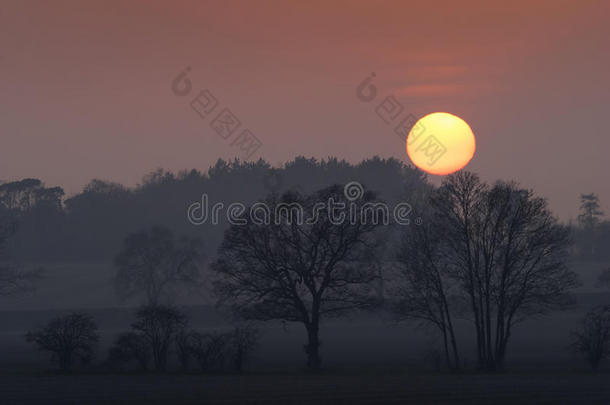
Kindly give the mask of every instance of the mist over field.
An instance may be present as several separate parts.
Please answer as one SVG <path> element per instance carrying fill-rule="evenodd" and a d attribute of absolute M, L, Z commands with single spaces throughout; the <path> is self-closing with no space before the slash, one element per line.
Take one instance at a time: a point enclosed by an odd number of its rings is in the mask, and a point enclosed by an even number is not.
<path fill-rule="evenodd" d="M 198 249 L 196 275 L 188 279 L 176 280 L 158 305 L 169 305 L 183 313 L 189 328 L 202 336 L 229 333 L 245 319 L 220 302 L 215 284 L 218 274 L 212 265 L 222 250 L 222 242 L 233 225 L 229 216 L 220 215 L 218 223 L 193 221 L 188 207 L 202 203 L 204 194 L 210 207 L 219 202 L 243 202 L 247 207 L 269 195 L 304 195 L 329 186 L 356 182 L 385 203 L 410 202 L 409 225 L 391 224 L 386 226 L 380 252 L 381 278 L 372 281 L 372 293 L 387 301 L 370 308 L 355 309 L 338 317 L 322 318 L 319 329 L 322 372 L 334 376 L 348 374 L 345 384 L 378 379 L 377 375 L 404 376 L 405 380 L 421 378 L 440 394 L 453 378 L 443 357 L 443 338 L 437 327 L 423 318 L 402 319 L 393 312 L 393 285 L 401 280 L 396 273 L 396 252 L 400 253 L 400 235 L 424 229 L 427 207 L 417 202 L 436 188 L 417 170 L 393 160 L 375 158 L 353 165 L 342 161 L 299 158 L 275 169 L 262 160 L 254 164 L 220 161 L 204 173 L 194 171 L 175 174 L 160 170 L 147 175 L 136 189 L 95 179 L 81 193 L 66 197 L 59 190 L 33 179 L 0 185 L 5 211 L 18 215 L 19 225 L 8 241 L 6 258 L 25 274 L 35 268 L 36 277 L 18 290 L 8 292 L 1 297 L 0 370 L 11 381 L 13 375 L 46 375 L 53 373 L 53 357 L 46 351 L 35 350 L 25 338 L 27 332 L 41 328 L 50 320 L 76 312 L 89 315 L 95 324 L 98 338 L 93 356 L 85 365 L 74 364 L 71 373 L 90 375 L 86 384 L 93 384 L 86 400 L 94 402 L 98 388 L 93 377 L 101 373 L 100 384 L 108 384 L 109 372 L 135 373 L 130 362 L 118 369 L 108 363 L 117 338 L 132 328 L 142 305 L 152 298 L 137 289 L 125 294 L 120 285 L 123 254 L 130 252 L 129 241 L 150 223 L 168 230 L 157 237 L 193 237 Z M 607 222 L 600 222 L 593 241 L 582 226 L 572 224 L 570 249 L 564 265 L 579 281 L 570 291 L 570 303 L 564 308 L 528 317 L 512 332 L 502 375 L 511 376 L 494 382 L 498 396 L 514 377 L 539 379 L 542 386 L 549 381 L 548 373 L 589 375 L 587 360 L 572 349 L 574 333 L 588 312 L 610 302 L 610 291 L 599 282 L 608 252 L 598 248 L 607 242 Z M 303 371 L 304 326 L 298 322 L 274 319 L 256 321 L 257 343 L 244 366 L 247 374 L 267 376 L 268 383 L 292 375 L 288 385 L 297 384 Z M 454 317 L 453 330 L 460 345 L 460 369 L 469 374 L 479 370 L 472 316 L 462 311 Z M 213 368 L 202 377 L 212 398 L 227 397 L 214 378 L 238 379 L 229 368 L 218 378 Z M 198 374 L 196 362 L 183 369 L 177 347 L 170 350 L 165 372 Z M 164 395 L 177 395 L 176 380 L 159 380 Z M 134 402 L 143 398 L 140 389 L 132 392 Z M 45 389 L 53 391 L 56 383 L 50 378 Z M 597 373 L 605 373 L 608 366 L 603 362 Z M 439 386 L 435 374 L 446 375 Z M 151 253 L 169 249 L 160 244 Z M 158 243 L 146 238 L 137 243 Z"/>
<path fill-rule="evenodd" d="M 363 1 L 126 0 L 121 2 L 0 0 L 0 404 L 610 404 L 610 189 L 607 184 L 608 125 L 610 2 L 539 0 L 502 3 L 483 1 Z"/>

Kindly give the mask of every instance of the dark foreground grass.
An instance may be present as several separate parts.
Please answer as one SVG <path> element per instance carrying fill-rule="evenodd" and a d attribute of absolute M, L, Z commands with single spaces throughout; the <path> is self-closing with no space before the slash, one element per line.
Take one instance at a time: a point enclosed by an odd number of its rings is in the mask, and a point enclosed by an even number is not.
<path fill-rule="evenodd" d="M 563 373 L 559 374 L 499 374 L 495 375 L 477 374 L 369 374 L 325 373 L 320 375 L 298 374 L 195 375 L 109 374 L 58 375 L 54 374 L 0 374 L 1 404 L 244 404 L 486 404 L 610 404 L 610 374 Z"/>

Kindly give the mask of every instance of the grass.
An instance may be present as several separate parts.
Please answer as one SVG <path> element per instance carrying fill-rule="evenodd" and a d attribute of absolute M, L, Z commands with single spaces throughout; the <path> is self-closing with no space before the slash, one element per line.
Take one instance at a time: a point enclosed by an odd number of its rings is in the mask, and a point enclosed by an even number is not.
<path fill-rule="evenodd" d="M 23 341 L 23 334 L 66 308 L 88 308 L 99 324 L 102 340 L 96 362 L 103 361 L 109 344 L 116 334 L 128 328 L 133 318 L 133 308 L 119 308 L 109 282 L 113 274 L 112 268 L 105 265 L 51 265 L 45 286 L 29 295 L 3 298 L 0 303 L 0 404 L 110 404 L 114 403 L 171 404 L 393 404 L 610 404 L 610 373 L 587 373 L 584 362 L 567 351 L 570 330 L 576 326 L 588 308 L 610 301 L 610 293 L 590 287 L 599 263 L 578 266 L 586 286 L 578 291 L 576 308 L 525 322 L 516 329 L 509 345 L 508 366 L 512 372 L 500 374 L 450 374 L 421 371 L 432 368 L 426 352 L 439 347 L 439 339 L 409 324 L 394 325 L 374 316 L 349 320 L 335 320 L 324 323 L 321 333 L 324 371 L 317 375 L 300 372 L 299 368 L 305 361 L 302 346 L 305 338 L 302 325 L 267 324 L 252 367 L 257 373 L 243 374 L 153 374 L 92 372 L 64 375 L 42 371 L 49 368 L 48 355 L 38 352 Z M 187 308 L 193 327 L 203 330 L 226 326 L 223 318 L 208 307 L 191 306 Z M 471 368 L 474 357 L 470 323 L 458 322 L 458 336 L 464 359 Z"/>
<path fill-rule="evenodd" d="M 610 404 L 609 374 L 573 373 L 459 374 L 425 373 L 324 373 L 317 375 L 298 373 L 280 374 L 208 375 L 152 374 L 89 374 L 77 375 L 35 374 L 5 374 L 0 377 L 0 390 L 3 404 L 105 404 L 109 403 L 176 404 L 372 404 L 573 404 Z"/>

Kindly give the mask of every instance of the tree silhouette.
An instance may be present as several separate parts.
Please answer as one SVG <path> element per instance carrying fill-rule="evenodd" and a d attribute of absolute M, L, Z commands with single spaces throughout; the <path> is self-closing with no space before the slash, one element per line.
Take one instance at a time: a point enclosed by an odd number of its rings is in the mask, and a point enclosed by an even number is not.
<path fill-rule="evenodd" d="M 580 208 L 580 213 L 578 217 L 578 221 L 584 234 L 584 237 L 588 253 L 592 256 L 596 254 L 596 243 L 597 233 L 602 217 L 604 213 L 600 210 L 599 198 L 595 193 L 588 194 L 580 194 L 581 203 Z"/>
<path fill-rule="evenodd" d="M 586 229 L 592 229 L 599 224 L 601 215 L 603 217 L 603 213 L 600 209 L 599 198 L 594 192 L 589 194 L 580 194 L 581 203 L 580 208 L 580 213 L 578 217 L 579 224 Z"/>
<path fill-rule="evenodd" d="M 13 254 L 18 244 L 15 244 L 18 232 L 28 222 L 23 220 L 37 208 L 41 209 L 46 204 L 55 207 L 63 193 L 59 188 L 45 189 L 39 179 L 24 179 L 22 181 L 0 184 L 0 295 L 7 295 L 31 289 L 36 281 L 40 278 L 41 269 L 24 269 L 15 259 Z M 29 243 L 33 244 L 35 240 L 30 240 Z"/>
<path fill-rule="evenodd" d="M 198 338 L 198 334 L 195 330 L 189 329 L 185 327 L 178 332 L 175 337 L 175 342 L 178 358 L 183 372 L 184 371 L 188 371 L 189 367 L 190 360 L 193 355 L 193 346 L 195 345 L 194 341 Z"/>
<path fill-rule="evenodd" d="M 610 356 L 610 306 L 602 306 L 589 311 L 583 320 L 580 329 L 572 332 L 573 341 L 572 346 L 574 350 L 584 355 L 589 363 L 593 370 L 597 370 L 601 362 Z"/>
<path fill-rule="evenodd" d="M 236 326 L 230 334 L 230 348 L 229 353 L 233 367 L 238 372 L 242 372 L 244 366 L 251 356 L 258 344 L 260 334 L 258 329 L 251 325 Z"/>
<path fill-rule="evenodd" d="M 227 333 L 213 332 L 203 334 L 193 330 L 189 335 L 188 348 L 197 361 L 202 371 L 205 372 L 222 369 L 224 365 L 227 353 L 227 349 L 230 343 L 231 335 Z"/>
<path fill-rule="evenodd" d="M 0 207 L 6 191 L 6 202 L 12 207 L 34 207 L 22 212 L 22 224 L 12 252 L 17 256 L 40 261 L 111 261 L 122 247 L 121 243 L 127 234 L 159 224 L 171 230 L 174 234 L 195 237 L 205 235 L 206 247 L 211 251 L 216 251 L 229 225 L 224 215 L 220 215 L 220 223 L 216 226 L 204 225 L 195 227 L 185 219 L 186 206 L 201 199 L 203 192 L 216 202 L 237 201 L 250 205 L 273 191 L 281 193 L 292 189 L 307 193 L 335 184 L 356 181 L 366 185 L 373 185 L 381 198 L 392 203 L 406 192 L 410 195 L 426 186 L 424 173 L 396 159 L 383 159 L 376 157 L 354 164 L 336 158 L 320 159 L 300 157 L 274 168 L 262 159 L 257 161 L 219 160 L 206 171 L 186 170 L 175 173 L 160 169 L 147 174 L 136 187 L 127 187 L 120 184 L 94 179 L 84 187 L 82 191 L 63 200 L 63 191 L 58 188 L 45 188 L 38 179 L 25 179 L 8 186 L 0 185 Z M 32 191 L 38 188 L 48 190 L 42 193 Z"/>
<path fill-rule="evenodd" d="M 26 340 L 37 345 L 40 350 L 50 351 L 58 362 L 62 371 L 69 371 L 71 368 L 75 359 L 80 359 L 83 363 L 87 363 L 91 361 L 95 347 L 99 339 L 97 332 L 97 327 L 91 316 L 83 313 L 73 313 L 66 316 L 57 317 L 52 320 L 43 328 L 37 331 L 28 332 L 26 335 Z"/>
<path fill-rule="evenodd" d="M 126 237 L 123 248 L 115 259 L 115 264 L 118 268 L 116 279 L 116 285 L 121 296 L 128 297 L 144 293 L 148 306 L 165 305 L 170 298 L 170 289 L 178 283 L 190 283 L 195 281 L 199 274 L 199 267 L 202 256 L 201 243 L 198 239 L 185 237 L 176 241 L 173 234 L 169 229 L 161 227 L 154 227 L 149 231 L 143 231 L 132 234 Z"/>
<path fill-rule="evenodd" d="M 147 306 L 138 310 L 136 321 L 132 324 L 132 328 L 137 332 L 141 334 L 142 338 L 146 341 L 151 351 L 155 370 L 158 371 L 165 371 L 170 347 L 176 336 L 186 325 L 186 317 L 178 310 L 174 308 L 165 306 Z"/>
<path fill-rule="evenodd" d="M 66 217 L 63 223 L 65 230 L 60 236 L 64 240 L 61 257 L 69 257 L 75 259 L 111 260 L 121 246 L 121 242 L 126 235 L 135 229 L 139 229 L 146 223 L 141 219 L 143 206 L 136 201 L 134 191 L 120 184 L 94 179 L 84 187 L 82 192 L 66 199 L 65 204 Z M 147 222 L 146 226 L 158 222 Z M 95 232 L 90 231 L 95 228 Z"/>
<path fill-rule="evenodd" d="M 9 295 L 14 293 L 31 289 L 35 281 L 40 278 L 41 269 L 29 270 L 25 270 L 9 256 L 7 245 L 11 237 L 13 237 L 18 227 L 17 221 L 10 213 L 0 208 L 0 296 L 5 295 Z"/>
<path fill-rule="evenodd" d="M 119 335 L 109 350 L 109 356 L 108 360 L 111 366 L 121 365 L 135 362 L 139 370 L 143 371 L 147 370 L 150 357 L 150 348 L 147 341 L 142 334 L 131 332 L 127 332 Z"/>
<path fill-rule="evenodd" d="M 267 320 L 278 319 L 302 323 L 305 327 L 308 339 L 305 349 L 308 359 L 307 364 L 310 369 L 318 369 L 320 365 L 319 346 L 319 330 L 322 317 L 341 314 L 345 311 L 371 307 L 375 300 L 369 284 L 379 276 L 370 265 L 374 259 L 377 246 L 376 230 L 379 224 L 372 220 L 372 213 L 363 209 L 363 204 L 375 202 L 375 194 L 367 192 L 358 201 L 347 201 L 343 187 L 336 185 L 306 196 L 296 193 L 288 192 L 281 196 L 273 195 L 263 202 L 268 209 L 268 221 L 260 222 L 243 214 L 242 219 L 246 222 L 231 227 L 226 233 L 216 261 L 212 265 L 218 276 L 216 287 L 221 303 L 228 303 L 237 314 L 246 319 L 255 320 Z M 358 214 L 353 222 L 347 217 L 345 208 L 351 204 Z M 317 212 L 318 216 L 299 220 L 299 211 L 307 213 Z M 343 211 L 330 206 L 329 201 L 344 205 Z"/>
<path fill-rule="evenodd" d="M 428 202 L 433 220 L 433 227 L 442 231 L 421 236 L 417 236 L 425 231 L 414 232 L 415 243 L 411 250 L 413 256 L 402 261 L 408 266 L 410 297 L 412 314 L 429 317 L 430 321 L 451 332 L 447 297 L 449 289 L 457 295 L 456 303 L 466 303 L 475 327 L 478 364 L 481 369 L 494 370 L 503 368 L 509 339 L 516 324 L 533 316 L 564 307 L 570 303 L 569 290 L 578 285 L 575 274 L 567 269 L 565 262 L 570 244 L 569 228 L 558 223 L 548 210 L 546 201 L 533 195 L 532 191 L 520 189 L 516 184 L 499 182 L 490 187 L 472 173 L 460 172 L 446 178 L 439 189 L 430 194 Z"/>
<path fill-rule="evenodd" d="M 23 213 L 30 211 L 36 207 L 42 205 L 50 205 L 57 209 L 61 209 L 61 199 L 64 195 L 64 191 L 60 187 L 46 188 L 39 179 L 27 178 L 22 180 L 8 183 L 0 184 L 0 205 L 10 211 L 22 212 Z"/>
<path fill-rule="evenodd" d="M 424 209 L 425 205 L 421 204 L 415 209 L 422 220 L 422 225 L 410 227 L 402 233 L 396 256 L 398 271 L 389 290 L 394 301 L 391 308 L 399 320 L 412 319 L 433 325 L 441 333 L 446 364 L 451 369 L 456 370 L 460 368 L 459 352 L 454 327 L 454 317 L 460 308 L 455 301 L 455 297 L 460 295 L 458 282 L 450 276 L 449 270 L 452 265 L 452 260 L 443 241 L 445 230 L 432 211 Z"/>

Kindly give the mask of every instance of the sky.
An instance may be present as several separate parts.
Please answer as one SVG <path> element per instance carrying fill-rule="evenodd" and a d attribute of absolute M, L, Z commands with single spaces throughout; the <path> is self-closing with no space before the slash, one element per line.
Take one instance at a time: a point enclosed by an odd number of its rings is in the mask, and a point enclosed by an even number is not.
<path fill-rule="evenodd" d="M 376 113 L 376 108 L 386 97 L 395 96 L 407 113 L 418 117 L 442 110 L 463 118 L 475 132 L 478 150 L 467 168 L 487 180 L 514 180 L 548 198 L 553 211 L 565 220 L 578 216 L 579 193 L 596 192 L 610 215 L 610 189 L 608 182 L 610 95 L 610 2 L 606 1 L 383 1 L 98 1 L 0 1 L 0 180 L 8 181 L 28 177 L 40 178 L 49 186 L 62 186 L 69 194 L 78 193 L 93 177 L 135 186 L 145 174 L 157 168 L 206 170 L 220 158 L 246 157 L 234 141 L 242 129 L 249 129 L 262 144 L 248 159 L 264 159 L 277 166 L 300 155 L 319 158 L 334 156 L 354 163 L 371 156 L 394 157 L 408 163 L 404 143 Z M 212 119 L 227 107 L 241 123 L 238 131 L 224 140 L 211 126 Z M 218 101 L 217 109 L 203 118 L 189 104 L 204 89 Z M 365 103 L 355 95 L 357 86 L 373 72 L 377 98 Z M 175 95 L 171 82 L 188 67 L 192 90 L 185 96 Z M 432 175 L 436 185 L 443 179 Z"/>

